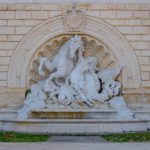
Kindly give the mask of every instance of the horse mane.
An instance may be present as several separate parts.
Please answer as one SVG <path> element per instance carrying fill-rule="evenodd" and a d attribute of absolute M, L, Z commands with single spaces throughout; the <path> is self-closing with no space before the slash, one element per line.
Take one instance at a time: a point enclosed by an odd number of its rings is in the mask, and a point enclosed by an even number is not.
<path fill-rule="evenodd" d="M 71 38 L 65 42 L 59 49 L 59 53 L 61 50 L 67 50 L 66 49 L 67 48 L 69 43 L 70 43 L 71 39 Z M 64 48 L 65 48 L 65 49 L 64 49 Z"/>

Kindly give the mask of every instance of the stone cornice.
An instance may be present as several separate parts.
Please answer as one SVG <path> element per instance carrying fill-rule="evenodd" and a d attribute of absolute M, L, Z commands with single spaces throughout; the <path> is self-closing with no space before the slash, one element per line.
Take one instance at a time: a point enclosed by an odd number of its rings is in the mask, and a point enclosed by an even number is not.
<path fill-rule="evenodd" d="M 141 4 L 145 3 L 149 3 L 150 5 L 150 0 L 0 0 L 0 3 L 30 3 L 28 4 L 32 3 L 36 4 L 34 3 L 60 3 L 58 4 L 63 3 L 73 2 L 86 3 L 140 3 L 138 4 L 142 3 Z"/>

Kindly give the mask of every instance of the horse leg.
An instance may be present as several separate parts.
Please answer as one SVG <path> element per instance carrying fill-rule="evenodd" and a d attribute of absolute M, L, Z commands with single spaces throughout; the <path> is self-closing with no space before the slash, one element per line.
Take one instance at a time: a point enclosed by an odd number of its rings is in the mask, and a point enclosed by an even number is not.
<path fill-rule="evenodd" d="M 52 72 L 54 70 L 54 66 L 52 62 L 51 61 L 47 59 L 47 61 L 45 61 L 45 65 L 48 70 L 48 71 Z"/>
<path fill-rule="evenodd" d="M 79 93 L 80 96 L 87 105 L 91 107 L 94 105 L 90 104 L 92 103 L 88 101 L 86 97 L 81 91 L 78 87 L 79 86 L 73 85 L 75 90 Z"/>
<path fill-rule="evenodd" d="M 57 71 L 53 73 L 52 73 L 46 81 L 45 85 L 44 86 L 44 91 L 46 92 L 50 91 L 47 89 L 51 88 L 49 87 L 49 83 L 50 83 L 52 79 L 56 78 L 63 77 L 63 76 L 62 72 L 58 71 Z"/>
<path fill-rule="evenodd" d="M 52 62 L 45 57 L 43 57 L 42 59 L 41 57 L 39 68 L 38 66 L 38 71 L 39 75 L 44 76 L 45 76 L 45 71 L 44 73 L 43 68 L 45 65 L 46 69 L 48 69 L 50 71 L 54 70 L 54 68 Z"/>

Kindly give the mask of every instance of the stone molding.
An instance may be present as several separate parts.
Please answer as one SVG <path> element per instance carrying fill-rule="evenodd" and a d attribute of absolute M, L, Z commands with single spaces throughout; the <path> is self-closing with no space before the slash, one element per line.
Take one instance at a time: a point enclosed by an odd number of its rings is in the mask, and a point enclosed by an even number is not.
<path fill-rule="evenodd" d="M 27 72 L 31 59 L 39 47 L 48 40 L 60 35 L 65 34 L 66 34 L 65 28 L 63 22 L 63 18 L 62 16 L 58 16 L 51 19 L 45 21 L 36 27 L 26 35 L 17 47 L 11 60 L 9 69 L 8 74 L 8 88 L 26 88 L 27 86 Z M 126 88 L 136 88 L 140 87 L 141 83 L 141 78 L 139 66 L 137 59 L 133 50 L 126 39 L 120 33 L 120 32 L 113 27 L 106 23 L 102 20 L 92 17 L 88 16 L 86 16 L 85 21 L 85 28 L 83 33 L 94 37 L 101 40 L 104 43 L 109 46 L 113 54 L 116 58 L 120 65 L 125 66 L 123 70 L 122 76 L 123 78 L 123 87 Z"/>
<path fill-rule="evenodd" d="M 64 3 L 73 2 L 88 3 L 150 3 L 150 1 L 148 0 L 81 0 L 83 1 L 79 0 L 20 0 L 22 1 L 18 0 L 0 0 L 0 3 L 35 3 L 33 4 L 38 3 Z"/>

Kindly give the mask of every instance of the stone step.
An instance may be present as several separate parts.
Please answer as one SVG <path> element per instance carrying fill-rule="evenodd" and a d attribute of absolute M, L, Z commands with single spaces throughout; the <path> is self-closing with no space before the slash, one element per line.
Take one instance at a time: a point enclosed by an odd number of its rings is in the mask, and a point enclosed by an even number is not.
<path fill-rule="evenodd" d="M 13 119 L 1 119 L 0 122 L 0 130 L 7 131 L 26 132 L 32 133 L 36 133 L 63 134 L 95 134 L 104 133 L 123 132 L 128 132 L 145 131 L 150 129 L 150 120 L 134 119 L 127 120 L 122 120 L 102 119 L 27 119 L 23 120 Z"/>
<path fill-rule="evenodd" d="M 0 109 L 0 119 L 12 118 L 16 118 L 17 116 L 17 110 L 11 109 Z"/>

